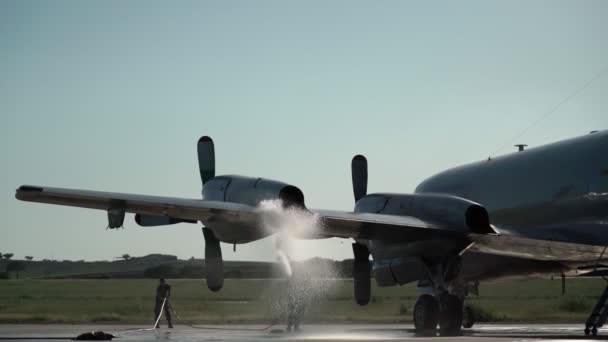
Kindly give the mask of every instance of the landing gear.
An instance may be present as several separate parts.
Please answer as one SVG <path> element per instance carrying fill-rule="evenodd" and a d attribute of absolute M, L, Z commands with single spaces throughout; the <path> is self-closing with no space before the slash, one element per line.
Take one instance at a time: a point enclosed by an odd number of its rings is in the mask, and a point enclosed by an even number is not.
<path fill-rule="evenodd" d="M 463 300 L 466 295 L 466 283 L 458 277 L 461 266 L 461 257 L 458 255 L 452 255 L 439 262 L 431 264 L 425 263 L 426 268 L 427 278 L 419 280 L 418 284 L 418 288 L 425 292 L 434 294 L 434 296 L 428 294 L 424 294 L 419 297 L 414 308 L 414 324 L 417 332 L 433 330 L 433 334 L 439 323 L 439 331 L 441 336 L 451 336 L 460 334 L 463 322 Z"/>
<path fill-rule="evenodd" d="M 451 335 L 455 335 L 460 333 L 463 320 L 463 301 L 457 296 L 445 293 L 439 297 L 440 316 L 439 317 L 440 333 L 442 336 Z"/>
<path fill-rule="evenodd" d="M 592 335 L 597 337 L 598 328 L 602 327 L 608 318 L 608 286 L 607 286 L 595 305 L 585 325 L 585 329 L 584 331 L 586 336 Z"/>
<path fill-rule="evenodd" d="M 438 298 L 429 294 L 424 294 L 419 297 L 414 307 L 413 315 L 414 325 L 417 333 L 421 333 L 433 331 L 433 334 L 439 323 L 440 335 L 445 336 L 456 335 L 460 333 L 463 322 L 463 301 L 457 296 L 449 294 L 446 292 Z"/>
<path fill-rule="evenodd" d="M 584 331 L 585 335 L 586 336 L 590 336 L 588 335 L 592 334 L 592 336 L 597 336 L 597 333 L 598 331 L 596 327 L 592 327 L 591 329 L 588 327 L 586 327 Z"/>
<path fill-rule="evenodd" d="M 439 319 L 439 303 L 437 299 L 433 296 L 429 294 L 424 294 L 419 296 L 415 304 L 413 314 L 414 325 L 417 332 L 433 331 L 436 329 Z"/>

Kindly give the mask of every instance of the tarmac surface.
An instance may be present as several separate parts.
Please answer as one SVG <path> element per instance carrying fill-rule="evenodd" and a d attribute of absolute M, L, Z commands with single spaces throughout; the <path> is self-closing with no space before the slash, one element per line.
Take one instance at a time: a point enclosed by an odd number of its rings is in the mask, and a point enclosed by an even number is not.
<path fill-rule="evenodd" d="M 165 326 L 160 329 L 152 329 L 147 327 L 124 325 L 54 325 L 32 324 L 0 324 L 0 340 L 69 340 L 82 333 L 99 330 L 115 335 L 115 341 L 181 341 L 185 342 L 204 341 L 220 342 L 225 341 L 357 341 L 411 341 L 415 340 L 471 342 L 493 341 L 500 342 L 561 341 L 608 340 L 608 330 L 600 331 L 596 338 L 584 337 L 582 324 L 559 325 L 533 324 L 480 324 L 471 329 L 464 330 L 462 335 L 453 337 L 427 336 L 415 336 L 412 325 L 388 324 L 338 324 L 304 325 L 300 333 L 284 333 L 284 326 L 273 326 L 267 329 L 261 325 L 211 325 L 191 327 L 184 325 L 176 325 L 174 329 L 169 329 Z"/>

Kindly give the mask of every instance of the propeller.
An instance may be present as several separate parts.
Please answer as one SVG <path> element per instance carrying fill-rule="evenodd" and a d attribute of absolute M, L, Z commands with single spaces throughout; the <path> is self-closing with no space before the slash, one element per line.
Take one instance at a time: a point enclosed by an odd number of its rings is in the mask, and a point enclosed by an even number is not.
<path fill-rule="evenodd" d="M 360 199 L 365 196 L 367 192 L 368 172 L 367 163 L 367 159 L 362 155 L 357 155 L 353 157 L 351 164 L 352 178 L 352 182 L 355 201 L 356 202 Z"/>
<path fill-rule="evenodd" d="M 215 176 L 215 161 L 214 144 L 212 139 L 207 136 L 203 136 L 198 140 L 197 149 L 199 168 L 201 180 L 203 184 Z"/>
<path fill-rule="evenodd" d="M 354 294 L 357 304 L 362 305 L 367 305 L 371 297 L 371 264 L 369 260 L 370 252 L 366 245 L 357 241 L 352 244 L 354 257 L 353 278 Z M 367 160 L 363 155 L 355 155 L 352 160 L 351 165 L 353 190 L 355 202 L 359 201 L 363 197 L 367 194 L 368 173 Z"/>

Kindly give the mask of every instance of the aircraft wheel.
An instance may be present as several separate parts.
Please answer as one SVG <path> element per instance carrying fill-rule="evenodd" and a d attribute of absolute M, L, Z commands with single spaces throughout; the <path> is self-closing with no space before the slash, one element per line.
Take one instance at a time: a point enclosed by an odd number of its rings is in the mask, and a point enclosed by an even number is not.
<path fill-rule="evenodd" d="M 590 330 L 587 326 L 584 331 L 585 336 L 589 336 L 590 332 Z"/>
<path fill-rule="evenodd" d="M 593 336 L 597 336 L 598 331 L 596 327 L 594 326 L 591 330 L 591 332 Z"/>
<path fill-rule="evenodd" d="M 445 293 L 440 299 L 440 313 L 439 317 L 440 333 L 443 336 L 457 335 L 460 334 L 463 321 L 463 301 L 459 297 Z"/>
<path fill-rule="evenodd" d="M 428 294 L 424 294 L 419 296 L 415 304 L 413 312 L 413 318 L 416 331 L 419 332 L 431 330 L 435 330 L 437 326 L 439 318 L 439 304 L 437 300 L 434 296 Z"/>
<path fill-rule="evenodd" d="M 463 320 L 462 324 L 463 328 L 472 328 L 475 322 L 475 316 L 474 311 L 472 307 L 467 305 L 468 306 L 464 306 L 463 313 Z"/>

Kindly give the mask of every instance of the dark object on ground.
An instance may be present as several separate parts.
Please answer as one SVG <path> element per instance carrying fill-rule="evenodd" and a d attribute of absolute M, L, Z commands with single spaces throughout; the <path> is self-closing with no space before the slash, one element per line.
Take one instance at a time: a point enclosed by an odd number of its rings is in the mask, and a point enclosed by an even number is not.
<path fill-rule="evenodd" d="M 74 340 L 87 340 L 91 341 L 104 340 L 112 340 L 114 337 L 114 335 L 100 331 L 97 331 L 93 332 L 89 332 L 81 334 L 74 338 Z"/>

